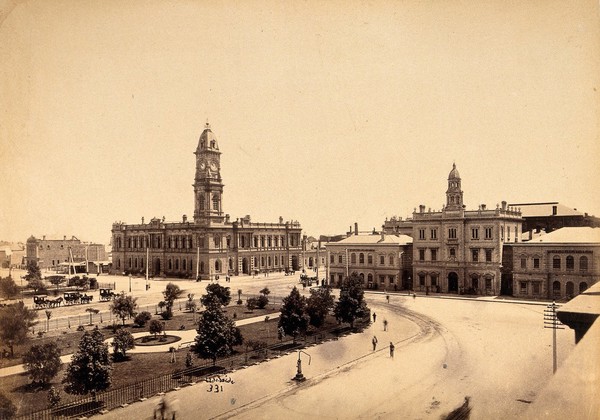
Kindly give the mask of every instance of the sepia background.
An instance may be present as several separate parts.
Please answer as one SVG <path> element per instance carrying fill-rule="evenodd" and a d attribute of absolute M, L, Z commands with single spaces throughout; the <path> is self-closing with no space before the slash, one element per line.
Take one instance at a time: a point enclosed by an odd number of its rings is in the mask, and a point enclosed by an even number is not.
<path fill-rule="evenodd" d="M 75 235 L 85 241 L 108 243 L 113 221 L 133 223 L 156 216 L 175 221 L 193 213 L 194 150 L 207 119 L 219 141 L 225 187 L 223 209 L 234 219 L 249 214 L 257 221 L 298 220 L 309 235 L 343 233 L 356 221 L 362 230 L 379 229 L 387 216 L 408 217 L 419 204 L 439 210 L 443 204 L 447 175 L 455 161 L 461 175 L 467 208 L 476 208 L 480 203 L 558 201 L 584 212 L 600 215 L 600 199 L 596 192 L 600 143 L 600 10 L 598 1 L 303 1 L 28 1 L 0 1 L 0 177 L 4 182 L 0 212 L 0 240 L 24 241 L 31 235 Z"/>

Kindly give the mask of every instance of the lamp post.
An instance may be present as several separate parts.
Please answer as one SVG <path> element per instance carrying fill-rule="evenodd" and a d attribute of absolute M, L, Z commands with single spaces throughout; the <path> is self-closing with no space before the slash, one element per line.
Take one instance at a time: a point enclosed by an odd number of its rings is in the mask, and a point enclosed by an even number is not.
<path fill-rule="evenodd" d="M 129 291 L 130 293 L 132 289 L 131 288 L 131 284 L 132 276 L 133 275 L 129 274 Z"/>

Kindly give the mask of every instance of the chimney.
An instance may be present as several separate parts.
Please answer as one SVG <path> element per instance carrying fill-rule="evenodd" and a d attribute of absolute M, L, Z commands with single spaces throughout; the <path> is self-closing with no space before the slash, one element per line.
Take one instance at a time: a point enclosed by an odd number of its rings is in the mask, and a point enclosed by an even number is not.
<path fill-rule="evenodd" d="M 43 235 L 42 241 L 43 240 L 47 239 L 46 238 L 46 235 Z"/>
<path fill-rule="evenodd" d="M 424 213 L 425 211 L 425 205 L 419 205 L 419 211 L 420 213 Z"/>
<path fill-rule="evenodd" d="M 354 227 L 355 235 L 358 235 L 358 223 L 355 222 Z"/>
<path fill-rule="evenodd" d="M 532 240 L 533 238 L 533 230 L 530 230 L 529 233 L 529 240 Z"/>
<path fill-rule="evenodd" d="M 279 224 L 283 224 L 283 217 L 280 216 L 279 219 Z"/>
<path fill-rule="evenodd" d="M 553 216 L 557 215 L 557 207 L 558 206 L 554 205 L 552 207 L 552 214 Z"/>
<path fill-rule="evenodd" d="M 505 201 L 503 201 L 501 202 L 502 206 L 502 210 L 506 210 L 507 208 L 507 202 Z"/>
<path fill-rule="evenodd" d="M 143 225 L 145 220 L 143 216 L 141 219 L 141 222 Z"/>
<path fill-rule="evenodd" d="M 187 221 L 187 215 L 184 214 L 182 217 L 183 223 L 186 223 Z"/>
<path fill-rule="evenodd" d="M 486 209 L 486 204 L 481 204 L 481 210 L 485 211 Z"/>
<path fill-rule="evenodd" d="M 64 241 L 66 241 L 66 235 L 64 235 L 63 238 Z"/>
<path fill-rule="evenodd" d="M 383 229 L 383 225 L 382 227 L 381 236 L 381 241 L 384 241 L 385 239 L 385 234 Z"/>

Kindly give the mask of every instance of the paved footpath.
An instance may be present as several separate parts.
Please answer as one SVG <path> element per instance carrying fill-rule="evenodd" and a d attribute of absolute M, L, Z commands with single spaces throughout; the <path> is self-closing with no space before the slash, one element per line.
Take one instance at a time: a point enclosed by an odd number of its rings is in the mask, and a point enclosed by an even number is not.
<path fill-rule="evenodd" d="M 151 353 L 168 352 L 170 347 L 175 346 L 191 344 L 194 340 L 198 332 L 194 329 L 192 330 L 182 330 L 166 331 L 166 335 L 173 335 L 182 338 L 178 342 L 169 344 L 150 346 L 139 346 L 128 351 L 128 353 Z M 20 364 L 0 369 L 0 377 L 4 377 L 24 373 L 25 369 L 23 364 Z M 253 317 L 235 321 L 236 326 L 240 326 L 260 322 L 264 322 L 265 316 L 261 315 L 262 316 Z M 68 354 L 60 357 L 62 363 L 70 363 L 73 354 Z M 150 334 L 147 332 L 140 332 L 132 334 L 134 338 L 145 336 Z M 279 317 L 280 313 L 274 313 L 268 315 L 270 319 L 275 319 Z M 109 339 L 105 341 L 110 345 L 113 339 Z"/>

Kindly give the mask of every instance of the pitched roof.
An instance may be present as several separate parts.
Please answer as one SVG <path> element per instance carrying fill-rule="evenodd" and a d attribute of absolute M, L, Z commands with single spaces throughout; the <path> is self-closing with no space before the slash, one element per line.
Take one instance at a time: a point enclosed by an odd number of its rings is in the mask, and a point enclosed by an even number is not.
<path fill-rule="evenodd" d="M 564 227 L 547 234 L 546 234 L 527 242 L 530 243 L 592 243 L 600 243 L 600 228 L 584 227 Z"/>
<path fill-rule="evenodd" d="M 383 241 L 382 239 L 382 235 L 378 234 L 371 234 L 369 235 L 352 235 L 346 238 L 332 244 L 339 245 L 339 244 L 352 245 L 362 245 L 385 244 L 389 245 L 393 244 L 402 245 L 406 245 L 412 243 L 412 237 L 405 235 L 388 235 L 390 234 L 383 235 Z"/>
<path fill-rule="evenodd" d="M 583 213 L 557 202 L 548 202 L 544 203 L 531 203 L 509 204 L 510 207 L 521 208 L 522 217 L 536 217 L 553 216 L 553 209 L 556 205 L 556 213 L 554 216 L 583 216 Z"/>

